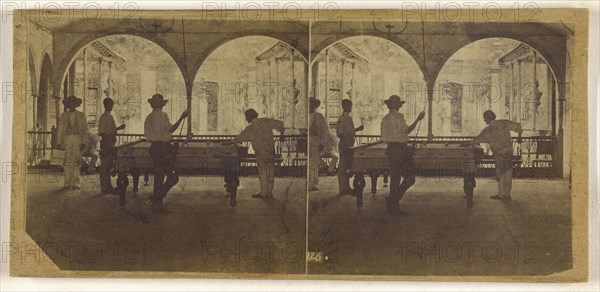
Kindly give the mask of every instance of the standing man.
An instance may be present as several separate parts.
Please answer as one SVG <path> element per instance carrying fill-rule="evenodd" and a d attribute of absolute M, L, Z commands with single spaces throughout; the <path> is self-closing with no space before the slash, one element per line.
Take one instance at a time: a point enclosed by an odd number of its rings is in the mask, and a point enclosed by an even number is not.
<path fill-rule="evenodd" d="M 162 95 L 157 93 L 152 96 L 148 101 L 153 110 L 145 119 L 144 132 L 146 139 L 151 143 L 150 150 L 150 155 L 153 162 L 154 180 L 153 193 L 149 198 L 149 202 L 156 211 L 164 211 L 163 200 L 166 196 L 169 190 L 178 183 L 179 178 L 176 172 L 176 162 L 177 146 L 171 143 L 172 133 L 178 128 L 181 123 L 188 115 L 188 111 L 185 110 L 175 124 L 171 124 L 167 114 L 161 110 L 168 102 Z"/>
<path fill-rule="evenodd" d="M 489 144 L 492 151 L 495 164 L 498 184 L 498 194 L 490 196 L 492 199 L 503 200 L 511 200 L 512 176 L 513 169 L 512 157 L 513 151 L 512 146 L 511 131 L 518 133 L 518 142 L 521 143 L 522 128 L 520 123 L 515 122 L 508 120 L 497 120 L 494 111 L 488 110 L 483 113 L 484 120 L 487 125 L 478 136 L 474 138 L 470 144 L 490 143 Z"/>
<path fill-rule="evenodd" d="M 362 125 L 355 129 L 352 118 L 350 114 L 352 110 L 352 101 L 348 99 L 344 99 L 341 103 L 344 112 L 340 116 L 337 123 L 336 133 L 340 141 L 338 145 L 340 160 L 339 158 L 338 173 L 338 177 L 339 191 L 340 195 L 352 194 L 353 192 L 349 183 L 349 172 L 351 168 L 353 159 L 352 155 L 353 153 L 351 148 L 354 144 L 355 136 L 355 132 L 364 130 L 364 126 Z"/>
<path fill-rule="evenodd" d="M 255 152 L 261 191 L 257 194 L 252 195 L 253 198 L 273 198 L 275 159 L 275 142 L 273 138 L 273 130 L 280 131 L 280 141 L 284 141 L 284 122 L 269 118 L 258 118 L 258 113 L 253 109 L 249 109 L 245 111 L 245 117 L 249 125 L 236 137 L 232 140 L 224 143 L 226 144 L 239 143 L 247 141 L 251 142 L 253 148 Z"/>
<path fill-rule="evenodd" d="M 111 113 L 115 102 L 110 98 L 104 98 L 103 104 L 105 111 L 101 116 L 99 122 L 99 136 L 101 137 L 100 146 L 100 155 L 101 159 L 100 170 L 100 184 L 102 193 L 114 193 L 114 189 L 111 184 L 110 171 L 114 166 L 116 158 L 116 150 L 115 148 L 117 131 L 125 129 L 125 124 L 121 124 L 118 128 Z"/>
<path fill-rule="evenodd" d="M 324 116 L 315 110 L 320 106 L 320 101 L 312 96 L 309 100 L 309 159 L 309 191 L 318 191 L 319 173 L 321 159 L 320 157 L 320 153 L 324 148 L 327 142 L 328 134 L 328 128 Z"/>
<path fill-rule="evenodd" d="M 386 197 L 387 209 L 389 213 L 396 215 L 400 214 L 399 202 L 405 193 L 415 182 L 415 168 L 413 158 L 413 149 L 408 146 L 409 135 L 414 129 L 420 120 L 424 119 L 425 113 L 421 112 L 415 121 L 408 127 L 403 114 L 398 112 L 405 102 L 400 99 L 398 95 L 391 95 L 389 99 L 384 101 L 390 112 L 382 119 L 381 128 L 381 140 L 387 144 L 386 154 L 390 168 L 390 196 Z M 404 178 L 401 184 L 402 175 Z"/>
<path fill-rule="evenodd" d="M 66 109 L 60 116 L 58 130 L 58 143 L 57 148 L 61 149 L 65 149 L 64 176 L 64 185 L 63 189 L 80 189 L 80 171 L 81 155 L 86 146 L 86 141 L 88 133 L 88 129 L 85 114 L 75 109 L 82 104 L 82 99 L 72 96 L 68 96 L 62 101 Z"/>

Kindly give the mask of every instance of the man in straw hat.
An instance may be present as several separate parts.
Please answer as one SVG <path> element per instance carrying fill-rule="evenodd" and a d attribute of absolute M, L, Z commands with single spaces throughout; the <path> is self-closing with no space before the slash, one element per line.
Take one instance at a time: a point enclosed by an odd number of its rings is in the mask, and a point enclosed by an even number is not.
<path fill-rule="evenodd" d="M 318 176 L 320 165 L 320 151 L 322 151 L 327 143 L 328 133 L 327 125 L 324 116 L 315 110 L 320 106 L 320 100 L 310 97 L 309 102 L 309 160 L 309 191 L 315 191 L 319 190 L 318 184 L 319 180 Z"/>
<path fill-rule="evenodd" d="M 386 155 L 388 159 L 390 168 L 390 195 L 386 198 L 387 210 L 392 214 L 397 215 L 401 213 L 399 206 L 399 202 L 405 193 L 415 182 L 415 168 L 413 158 L 413 149 L 408 146 L 409 135 L 414 129 L 420 120 L 424 119 L 425 113 L 421 112 L 413 123 L 409 126 L 406 122 L 404 115 L 398 111 L 405 102 L 400 99 L 398 95 L 393 95 L 383 102 L 388 106 L 389 112 L 382 120 L 381 127 L 381 138 L 383 142 L 387 143 Z M 399 182 L 404 175 L 402 183 Z"/>
<path fill-rule="evenodd" d="M 171 143 L 172 133 L 178 128 L 181 123 L 188 115 L 188 111 L 185 109 L 175 124 L 171 124 L 167 115 L 162 109 L 168 101 L 162 95 L 157 93 L 152 96 L 148 101 L 153 110 L 145 119 L 144 132 L 146 139 L 151 143 L 150 150 L 150 155 L 153 161 L 154 179 L 153 193 L 149 198 L 149 202 L 156 211 L 160 211 L 164 210 L 163 201 L 169 190 L 178 183 L 179 178 L 176 172 L 176 157 L 177 151 L 176 146 Z"/>
<path fill-rule="evenodd" d="M 340 116 L 337 123 L 336 133 L 340 140 L 338 145 L 340 160 L 339 158 L 338 173 L 339 195 L 352 195 L 353 193 L 349 183 L 349 172 L 351 168 L 353 159 L 351 147 L 354 145 L 355 136 L 355 132 L 364 130 L 364 126 L 362 125 L 357 128 L 354 127 L 353 119 L 350 115 L 352 108 L 352 101 L 348 99 L 344 99 L 341 103 L 343 109 L 343 113 Z"/>
<path fill-rule="evenodd" d="M 253 148 L 255 152 L 257 167 L 261 190 L 259 194 L 252 195 L 253 198 L 273 198 L 275 159 L 275 142 L 273 138 L 273 130 L 280 132 L 280 141 L 284 141 L 284 130 L 285 132 L 284 122 L 269 118 L 258 118 L 258 113 L 253 109 L 249 109 L 245 111 L 245 117 L 249 125 L 237 136 L 233 140 L 225 142 L 224 144 L 239 143 L 247 141 L 251 142 Z"/>
<path fill-rule="evenodd" d="M 86 146 L 86 142 L 88 135 L 88 128 L 85 114 L 75 109 L 82 104 L 82 99 L 72 96 L 68 96 L 63 101 L 66 110 L 60 115 L 58 130 L 58 143 L 57 148 L 61 149 L 65 149 L 64 176 L 64 185 L 63 189 L 80 189 L 80 171 L 81 155 Z"/>

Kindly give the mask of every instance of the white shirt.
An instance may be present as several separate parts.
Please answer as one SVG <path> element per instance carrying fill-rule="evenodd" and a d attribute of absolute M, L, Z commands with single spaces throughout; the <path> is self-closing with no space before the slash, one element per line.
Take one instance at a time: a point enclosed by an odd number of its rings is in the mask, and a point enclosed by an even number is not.
<path fill-rule="evenodd" d="M 170 122 L 167 114 L 161 110 L 154 110 L 146 117 L 144 127 L 144 133 L 148 141 L 153 142 L 168 142 L 171 140 L 172 136 L 171 132 L 169 131 L 172 126 Z"/>
<path fill-rule="evenodd" d="M 337 135 L 340 139 L 339 145 L 339 149 L 346 149 L 351 147 L 354 145 L 355 133 L 355 129 L 354 125 L 353 120 L 349 113 L 343 112 L 338 119 L 336 131 Z"/>
<path fill-rule="evenodd" d="M 403 114 L 396 111 L 391 111 L 382 119 L 381 126 L 381 140 L 387 143 L 393 142 L 400 143 L 407 143 L 409 139 L 408 134 L 408 126 L 406 122 Z"/>
<path fill-rule="evenodd" d="M 328 136 L 328 131 L 326 122 L 324 116 L 320 113 L 314 112 L 309 114 L 310 123 L 309 130 L 310 141 L 315 141 L 316 144 L 322 146 L 326 145 L 327 140 Z"/>
<path fill-rule="evenodd" d="M 247 141 L 251 142 L 253 148 L 257 159 L 268 160 L 274 160 L 275 150 L 274 145 L 275 143 L 273 133 L 274 129 L 282 133 L 285 130 L 284 123 L 278 120 L 267 118 L 255 118 L 233 141 L 237 143 Z"/>

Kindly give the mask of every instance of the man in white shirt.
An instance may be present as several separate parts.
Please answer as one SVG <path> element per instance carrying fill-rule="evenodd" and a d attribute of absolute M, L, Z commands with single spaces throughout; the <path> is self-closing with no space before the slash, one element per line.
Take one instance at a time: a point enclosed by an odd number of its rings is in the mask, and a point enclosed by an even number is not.
<path fill-rule="evenodd" d="M 471 144 L 489 143 L 495 163 L 498 185 L 498 194 L 491 196 L 492 199 L 503 200 L 511 200 L 512 178 L 512 170 L 513 166 L 512 159 L 513 150 L 512 145 L 511 131 L 518 133 L 518 140 L 520 143 L 522 131 L 521 124 L 508 120 L 496 120 L 496 116 L 493 111 L 489 110 L 483 113 L 484 120 L 488 126 L 482 130 L 482 132 L 472 140 Z"/>
<path fill-rule="evenodd" d="M 312 96 L 309 100 L 309 157 L 309 191 L 315 191 L 319 190 L 318 184 L 319 182 L 319 171 L 321 159 L 320 156 L 320 152 L 324 149 L 327 142 L 328 134 L 328 128 L 324 116 L 315 110 L 320 106 L 320 101 Z"/>
<path fill-rule="evenodd" d="M 176 146 L 171 143 L 172 133 L 178 128 L 181 123 L 188 115 L 188 111 L 185 110 L 175 124 L 171 124 L 167 115 L 162 109 L 168 101 L 160 94 L 155 94 L 148 101 L 154 110 L 146 117 L 144 125 L 144 133 L 147 140 L 151 143 L 150 150 L 150 154 L 153 162 L 154 178 L 153 194 L 149 198 L 149 202 L 156 211 L 160 211 L 164 210 L 163 201 L 169 190 L 178 183 L 179 178 L 176 172 L 176 157 L 177 151 Z"/>
<path fill-rule="evenodd" d="M 101 161 L 99 174 L 100 178 L 100 184 L 102 193 L 114 193 L 114 189 L 111 184 L 110 171 L 114 165 L 116 158 L 116 150 L 115 148 L 117 131 L 121 130 L 125 128 L 125 124 L 121 124 L 118 128 L 111 113 L 115 102 L 110 98 L 105 98 L 103 101 L 105 111 L 101 116 L 99 122 L 99 136 L 101 137 L 100 146 L 100 155 Z"/>
<path fill-rule="evenodd" d="M 66 109 L 60 116 L 58 130 L 58 143 L 57 148 L 61 149 L 65 148 L 64 177 L 64 185 L 63 189 L 80 189 L 80 171 L 81 155 L 86 146 L 86 142 L 88 135 L 88 128 L 85 114 L 75 109 L 81 105 L 82 100 L 74 96 L 68 96 L 62 101 Z"/>
<path fill-rule="evenodd" d="M 338 177 L 339 191 L 340 195 L 352 195 L 353 193 L 349 183 L 349 172 L 351 168 L 353 159 L 351 147 L 354 145 L 355 136 L 355 132 L 364 130 L 364 126 L 362 125 L 357 128 L 354 128 L 354 124 L 350 114 L 352 110 L 352 101 L 348 99 L 344 99 L 341 103 L 344 111 L 338 119 L 336 131 L 339 141 L 338 147 L 339 151 Z"/>
<path fill-rule="evenodd" d="M 273 130 L 280 131 L 280 141 L 284 141 L 284 122 L 269 118 L 258 118 L 258 113 L 253 109 L 249 109 L 245 111 L 246 120 L 249 124 L 241 133 L 232 140 L 224 143 L 227 144 L 250 141 L 254 150 L 256 157 L 257 167 L 261 190 L 259 194 L 252 195 L 253 198 L 273 198 L 275 161 L 275 142 L 273 136 Z"/>
<path fill-rule="evenodd" d="M 413 149 L 408 146 L 409 135 L 414 129 L 420 120 L 424 119 L 425 113 L 421 112 L 415 121 L 409 126 L 406 122 L 404 116 L 399 110 L 405 102 L 400 99 L 398 95 L 392 95 L 385 102 L 390 112 L 382 119 L 381 128 L 381 139 L 387 144 L 386 155 L 388 159 L 390 168 L 390 196 L 386 197 L 387 210 L 392 214 L 397 215 L 401 213 L 399 206 L 399 202 L 405 193 L 415 182 L 415 167 L 413 159 Z M 402 176 L 405 177 L 400 184 Z"/>

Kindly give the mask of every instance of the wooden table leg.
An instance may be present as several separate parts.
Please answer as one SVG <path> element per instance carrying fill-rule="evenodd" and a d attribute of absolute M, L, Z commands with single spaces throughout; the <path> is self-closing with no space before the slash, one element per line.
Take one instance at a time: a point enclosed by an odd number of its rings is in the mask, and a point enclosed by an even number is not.
<path fill-rule="evenodd" d="M 135 169 L 132 171 L 133 189 L 133 193 L 136 194 L 138 193 L 139 187 L 139 180 L 141 173 L 139 169 Z"/>
<path fill-rule="evenodd" d="M 387 172 L 384 172 L 383 177 L 384 187 L 383 185 L 384 189 L 386 187 L 388 187 L 389 177 Z"/>
<path fill-rule="evenodd" d="M 117 178 L 117 192 L 119 196 L 119 203 L 122 208 L 126 205 L 126 193 L 129 182 L 128 183 L 127 173 L 125 172 L 119 172 Z"/>
<path fill-rule="evenodd" d="M 225 187 L 227 192 L 230 196 L 230 206 L 235 207 L 237 203 L 236 198 L 237 200 L 237 189 L 239 185 L 239 174 L 241 170 L 241 164 L 239 159 L 225 159 L 224 164 L 224 171 L 225 169 L 224 175 Z"/>
<path fill-rule="evenodd" d="M 365 182 L 364 175 L 362 174 L 355 174 L 353 184 L 356 197 L 356 207 L 360 209 L 363 205 L 363 194 L 364 188 L 366 184 Z"/>
<path fill-rule="evenodd" d="M 146 171 L 144 173 L 144 186 L 148 186 L 149 184 L 149 173 L 150 172 Z"/>
<path fill-rule="evenodd" d="M 379 174 L 377 171 L 373 171 L 369 173 L 371 180 L 371 192 L 374 196 L 376 194 L 377 190 L 377 183 Z"/>
<path fill-rule="evenodd" d="M 463 175 L 464 182 L 463 186 L 465 195 L 467 200 L 467 208 L 470 209 L 473 207 L 473 197 L 475 185 L 475 177 L 473 172 L 468 172 Z"/>
<path fill-rule="evenodd" d="M 238 173 L 228 173 L 230 174 L 225 174 L 225 186 L 226 190 L 230 196 L 230 204 L 231 208 L 236 206 L 237 193 L 237 189 L 239 185 L 239 180 Z"/>

